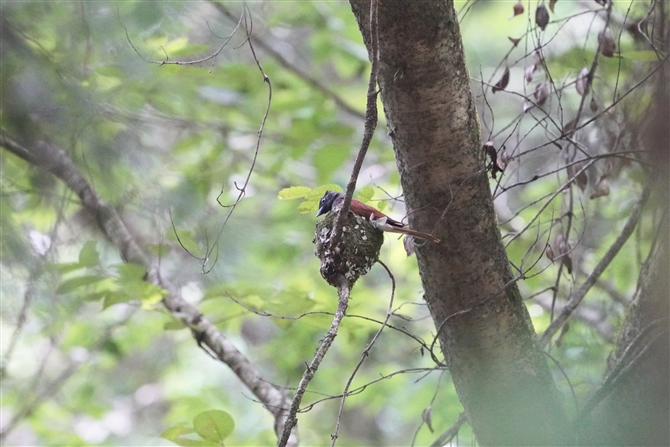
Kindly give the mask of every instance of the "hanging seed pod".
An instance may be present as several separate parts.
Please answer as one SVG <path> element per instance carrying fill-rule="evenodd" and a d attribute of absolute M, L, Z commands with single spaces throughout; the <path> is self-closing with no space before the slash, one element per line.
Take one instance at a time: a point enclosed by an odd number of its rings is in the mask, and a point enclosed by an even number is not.
<path fill-rule="evenodd" d="M 596 101 L 594 96 L 591 97 L 590 106 L 590 110 L 595 113 L 596 112 L 598 111 L 599 107 Z"/>
<path fill-rule="evenodd" d="M 549 5 L 549 9 L 550 9 L 552 13 L 554 13 L 554 9 L 555 5 L 557 2 L 557 0 L 550 0 Z"/>
<path fill-rule="evenodd" d="M 541 4 L 537 6 L 535 18 L 536 24 L 543 31 L 544 31 L 550 19 L 548 11 L 545 4 L 545 1 L 543 0 Z"/>
<path fill-rule="evenodd" d="M 504 90 L 508 84 L 510 75 L 509 68 L 506 68 L 502 76 L 496 84 L 492 89 L 493 94 L 494 93 L 498 92 L 496 91 Z"/>
<path fill-rule="evenodd" d="M 569 274 L 573 273 L 572 272 L 572 263 L 571 254 L 572 248 L 570 244 L 566 238 L 561 234 L 559 234 L 556 239 L 555 244 L 557 253 L 557 258 L 559 257 L 567 269 Z"/>
<path fill-rule="evenodd" d="M 535 101 L 538 106 L 542 106 L 546 101 L 549 96 L 549 85 L 546 81 L 537 85 L 534 94 Z"/>
<path fill-rule="evenodd" d="M 564 135 L 566 135 L 573 131 L 575 127 L 576 123 L 576 119 L 574 119 L 572 120 L 563 126 L 562 133 Z"/>
<path fill-rule="evenodd" d="M 593 199 L 605 196 L 608 196 L 610 193 L 610 189 L 609 182 L 606 178 L 602 178 L 597 184 L 595 192 L 591 194 L 590 199 Z"/>
<path fill-rule="evenodd" d="M 570 179 L 574 178 L 574 183 L 579 187 L 581 191 L 585 191 L 585 190 L 588 185 L 588 176 L 585 171 L 581 170 L 583 166 L 581 163 L 577 163 L 567 166 L 567 172 L 568 176 Z"/>
<path fill-rule="evenodd" d="M 555 256 L 552 248 L 550 244 L 547 244 L 545 252 L 546 257 L 553 263 Z"/>
<path fill-rule="evenodd" d="M 607 57 L 612 57 L 616 49 L 616 45 L 612 37 L 609 27 L 606 27 L 598 36 L 599 49 L 600 53 Z"/>
<path fill-rule="evenodd" d="M 536 71 L 536 64 L 533 64 L 529 66 L 524 70 L 524 77 L 527 83 L 533 82 L 532 81 L 534 72 Z"/>
<path fill-rule="evenodd" d="M 575 86 L 577 91 L 581 96 L 585 96 L 589 93 L 589 89 L 588 80 L 589 71 L 587 67 L 584 67 L 581 71 L 577 78 Z"/>
<path fill-rule="evenodd" d="M 521 14 L 523 14 L 524 10 L 524 7 L 521 1 L 522 0 L 519 0 L 513 7 L 513 14 L 508 18 L 510 19 Z"/>
<path fill-rule="evenodd" d="M 528 98 L 525 98 L 523 106 L 523 110 L 524 114 L 526 112 L 533 107 L 533 105 Z"/>

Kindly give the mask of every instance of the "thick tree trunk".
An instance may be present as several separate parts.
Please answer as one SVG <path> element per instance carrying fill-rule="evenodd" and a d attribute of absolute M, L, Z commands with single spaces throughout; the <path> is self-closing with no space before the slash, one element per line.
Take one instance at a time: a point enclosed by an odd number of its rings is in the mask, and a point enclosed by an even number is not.
<path fill-rule="evenodd" d="M 383 104 L 393 142 L 402 185 L 412 227 L 422 231 L 435 230 L 442 243 L 427 243 L 416 250 L 427 302 L 459 396 L 480 445 L 533 445 L 566 444 L 569 433 L 566 415 L 542 351 L 536 343 L 534 330 L 511 273 L 494 212 L 479 132 L 479 126 L 466 68 L 458 22 L 452 1 L 421 2 L 377 0 L 379 43 L 379 82 Z M 350 0 L 367 46 L 370 50 L 370 0 Z"/>
<path fill-rule="evenodd" d="M 589 410 L 581 420 L 580 445 L 590 445 L 665 446 L 670 445 L 670 397 L 669 393 L 670 371 L 670 333 L 668 324 L 669 306 L 669 241 L 666 225 L 659 247 L 646 263 L 639 280 L 638 289 L 629 309 L 616 347 L 609 359 L 609 366 L 603 386 L 594 397 L 599 399 L 592 412 Z"/>
<path fill-rule="evenodd" d="M 660 69 L 655 80 L 654 102 L 640 118 L 643 138 L 641 148 L 646 149 L 654 170 L 653 175 L 656 182 L 656 197 L 649 202 L 666 211 L 660 224 L 656 249 L 649 257 L 641 271 L 636 292 L 629 308 L 614 350 L 608 360 L 608 368 L 603 385 L 594 396 L 596 403 L 583 419 L 580 433 L 581 445 L 629 445 L 670 446 L 670 301 L 670 228 L 667 212 L 669 206 L 670 156 L 668 145 L 670 134 L 667 120 L 670 115 L 670 69 L 666 62 Z M 670 30 L 667 26 L 668 1 L 658 3 L 654 14 L 656 38 L 664 44 L 664 49 L 670 48 Z"/>

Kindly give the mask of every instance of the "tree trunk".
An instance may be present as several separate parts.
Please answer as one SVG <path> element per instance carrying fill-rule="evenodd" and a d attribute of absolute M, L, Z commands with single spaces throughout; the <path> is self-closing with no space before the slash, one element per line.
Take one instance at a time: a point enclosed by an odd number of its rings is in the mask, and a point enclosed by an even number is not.
<path fill-rule="evenodd" d="M 582 419 L 582 426 L 580 430 L 580 445 L 590 445 L 665 446 L 670 445 L 670 399 L 668 386 L 670 382 L 669 331 L 668 322 L 669 308 L 668 291 L 670 287 L 668 273 L 669 240 L 666 225 L 660 245 L 645 265 L 641 274 L 637 291 L 629 309 L 617 345 L 608 362 L 609 366 L 603 386 L 596 395 L 605 396 Z"/>
<path fill-rule="evenodd" d="M 664 215 L 657 232 L 658 238 L 656 249 L 649 256 L 640 273 L 636 292 L 629 308 L 615 348 L 608 360 L 608 368 L 602 388 L 593 396 L 599 398 L 593 405 L 593 412 L 583 418 L 580 436 L 582 445 L 629 445 L 670 446 L 670 288 L 670 228 L 668 218 L 668 182 L 670 178 L 670 152 L 667 145 L 670 140 L 670 127 L 666 124 L 670 111 L 670 70 L 666 62 L 658 72 L 655 82 L 654 100 L 646 113 L 641 116 L 639 127 L 643 129 L 642 148 L 646 149 L 652 165 L 657 197 L 650 202 L 663 210 Z M 670 48 L 670 30 L 667 26 L 668 6 L 667 2 L 660 2 L 654 15 L 657 25 L 656 39 L 664 43 L 665 49 Z"/>
<path fill-rule="evenodd" d="M 427 302 L 459 396 L 480 445 L 533 445 L 566 444 L 569 433 L 566 416 L 542 351 L 538 346 L 530 319 L 511 273 L 494 212 L 480 136 L 478 119 L 470 88 L 456 13 L 452 1 L 417 2 L 377 0 L 379 44 L 379 86 L 412 228 L 422 231 L 433 231 L 442 241 L 438 244 L 429 243 L 417 248 L 418 262 Z M 369 52 L 371 47 L 370 0 L 350 0 Z"/>

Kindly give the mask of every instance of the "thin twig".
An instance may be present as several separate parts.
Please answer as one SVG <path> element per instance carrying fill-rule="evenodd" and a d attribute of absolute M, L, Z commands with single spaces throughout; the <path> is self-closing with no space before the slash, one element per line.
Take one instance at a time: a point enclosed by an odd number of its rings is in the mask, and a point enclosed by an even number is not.
<path fill-rule="evenodd" d="M 333 236 L 330 241 L 331 247 L 337 247 L 341 235 L 345 217 L 348 213 L 359 173 L 377 124 L 378 115 L 376 102 L 378 93 L 377 89 L 378 51 L 378 35 L 377 12 L 378 0 L 371 0 L 370 9 L 371 51 L 371 69 L 368 90 L 364 131 L 362 142 L 348 183 L 344 200 L 338 216 L 335 221 L 332 231 Z M 338 279 L 338 293 L 339 297 L 338 308 L 330 328 L 310 364 L 304 373 L 289 411 L 284 431 L 279 443 L 279 447 L 285 446 L 291 429 L 295 427 L 297 423 L 296 415 L 306 388 L 313 376 L 335 337 L 341 321 L 346 311 L 351 286 L 343 274 Z M 334 253 L 339 251 L 333 248 Z"/>
<path fill-rule="evenodd" d="M 648 351 L 649 347 L 659 339 L 663 334 L 663 326 L 655 333 L 652 332 L 662 324 L 666 324 L 669 318 L 665 317 L 653 321 L 641 330 L 633 340 L 628 345 L 613 367 L 607 375 L 602 384 L 586 403 L 581 411 L 577 421 L 585 421 L 596 406 L 612 392 L 617 384 L 630 372 L 640 358 Z M 652 339 L 642 346 L 639 350 L 636 350 L 639 346 L 648 336 Z M 667 338 L 667 329 L 664 334 Z"/>
<path fill-rule="evenodd" d="M 430 445 L 430 447 L 441 447 L 451 442 L 451 441 L 457 434 L 463 424 L 468 421 L 465 412 L 462 412 L 454 423 L 434 441 Z"/>
<path fill-rule="evenodd" d="M 378 9 L 378 0 L 371 0 L 370 5 L 370 47 L 371 68 L 368 86 L 364 132 L 361 146 L 357 155 L 345 193 L 345 197 L 338 217 L 335 222 L 333 230 L 335 236 L 330 240 L 333 246 L 337 245 L 339 237 L 344 223 L 345 217 L 348 213 L 351 202 L 361 168 L 378 122 L 377 97 L 379 92 L 377 89 L 377 80 L 379 57 L 379 46 L 378 23 L 377 17 Z"/>
<path fill-rule="evenodd" d="M 165 54 L 165 60 L 161 61 L 156 61 L 145 58 L 131 40 L 127 27 L 121 22 L 120 15 L 119 18 L 121 25 L 124 29 L 127 41 L 138 56 L 147 63 L 156 64 L 160 66 L 165 65 L 196 65 L 216 58 L 230 41 L 238 29 L 242 21 L 244 13 L 239 19 L 231 34 L 227 38 L 222 38 L 224 41 L 219 48 L 209 55 L 203 58 L 187 61 L 169 61 L 169 56 L 163 47 L 161 45 L 161 48 Z"/>
<path fill-rule="evenodd" d="M 342 397 L 340 403 L 335 430 L 331 437 L 332 441 L 330 447 L 334 447 L 338 437 L 339 429 L 345 401 L 354 378 L 356 374 L 369 354 L 372 348 L 386 326 L 391 315 L 395 293 L 396 284 L 394 276 L 388 267 L 381 260 L 377 260 L 378 263 L 384 267 L 391 280 L 392 286 L 391 294 L 385 318 L 382 324 L 362 353 L 359 361 L 350 375 L 348 380 L 342 393 Z"/>
<path fill-rule="evenodd" d="M 121 258 L 125 261 L 136 263 L 146 269 L 148 281 L 165 289 L 169 293 L 163 300 L 164 305 L 172 315 L 192 330 L 200 345 L 206 347 L 220 361 L 228 365 L 242 382 L 247 386 L 273 415 L 275 419 L 275 431 L 279 437 L 289 401 L 283 391 L 262 380 L 260 371 L 196 308 L 181 298 L 178 288 L 161 276 L 156 262 L 140 245 L 121 219 L 116 210 L 103 200 L 63 149 L 52 144 L 39 142 L 31 146 L 24 146 L 0 127 L 0 145 L 29 163 L 56 176 L 79 197 L 82 206 L 94 216 L 98 227 L 112 244 L 119 250 Z M 298 446 L 297 434 L 293 434 L 288 445 Z"/>
<path fill-rule="evenodd" d="M 302 79 L 325 96 L 333 100 L 337 106 L 345 112 L 354 117 L 361 120 L 367 118 L 364 114 L 347 104 L 342 98 L 329 88 L 317 78 L 312 76 L 287 60 L 283 55 L 258 36 L 251 36 L 250 40 L 262 50 L 270 55 L 282 66 Z M 230 11 L 220 2 L 213 0 L 208 0 L 214 7 L 231 21 L 235 21 L 235 15 Z"/>
<path fill-rule="evenodd" d="M 303 374 L 290 407 L 288 413 L 284 426 L 282 435 L 278 444 L 279 447 L 285 447 L 293 430 L 297 424 L 297 414 L 299 410 L 302 399 L 306 391 L 308 385 L 314 376 L 319 366 L 333 342 L 337 334 L 341 321 L 345 316 L 349 298 L 350 288 L 348 280 L 341 274 L 338 289 L 339 300 L 338 307 L 330 327 L 313 358 Z"/>
<path fill-rule="evenodd" d="M 546 346 L 555 334 L 569 318 L 591 288 L 598 280 L 602 274 L 618 253 L 633 232 L 638 222 L 645 204 L 651 192 L 653 180 L 650 180 L 644 189 L 640 198 L 631 211 L 628 219 L 620 234 L 578 290 L 574 291 L 562 311 L 546 330 L 543 334 L 539 341 L 542 346 Z"/>

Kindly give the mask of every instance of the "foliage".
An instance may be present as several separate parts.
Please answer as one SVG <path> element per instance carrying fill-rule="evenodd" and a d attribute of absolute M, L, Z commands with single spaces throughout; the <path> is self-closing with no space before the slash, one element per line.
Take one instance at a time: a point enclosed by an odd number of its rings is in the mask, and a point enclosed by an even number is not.
<path fill-rule="evenodd" d="M 268 101 L 268 89 L 250 54 L 244 31 L 206 2 L 121 2 L 27 2 L 3 4 L 2 128 L 29 142 L 43 139 L 62 146 L 147 248 L 160 257 L 160 274 L 173 279 L 185 299 L 193 303 L 263 371 L 264 379 L 292 390 L 328 326 L 338 298 L 320 276 L 312 242 L 316 205 L 325 190 L 345 185 L 360 141 L 369 61 L 347 4 L 327 2 L 249 4 L 259 60 L 273 87 L 270 110 L 255 158 L 259 130 Z M 6 445 L 151 445 L 160 436 L 178 445 L 273 445 L 272 416 L 254 401 L 232 372 L 200 351 L 188 330 L 159 305 L 166 291 L 145 281 L 143 269 L 128 263 L 102 238 L 71 192 L 55 179 L 2 150 L 1 203 L 2 409 Z M 529 44 L 549 40 L 519 18 L 506 23 L 507 2 L 459 5 L 466 50 L 486 137 L 510 155 L 502 176 L 490 182 L 508 249 L 538 333 L 549 325 L 552 313 L 594 267 L 616 235 L 642 186 L 643 168 L 626 158 L 612 167 L 605 158 L 590 166 L 587 189 L 569 186 L 569 148 L 559 139 L 585 99 L 572 85 L 593 56 L 595 34 L 574 29 L 582 18 L 578 4 L 557 1 L 553 17 L 574 17 L 564 22 L 550 22 L 545 32 L 571 36 L 546 43 L 532 86 L 524 80 L 525 67 L 533 60 L 532 48 L 507 44 L 506 35 L 526 33 Z M 444 431 L 462 411 L 449 377 L 430 357 L 439 356 L 414 259 L 406 257 L 401 241 L 389 236 L 380 257 L 393 273 L 396 284 L 392 319 L 356 375 L 344 411 L 340 444 L 371 445 L 428 444 L 437 437 L 425 423 L 428 406 L 436 432 Z M 597 317 L 573 321 L 551 353 L 563 368 L 553 370 L 566 397 L 572 387 L 580 400 L 601 377 L 617 326 L 651 242 L 652 215 L 645 218 L 638 233 L 583 303 Z M 302 445 L 329 443 L 344 385 L 385 315 L 392 288 L 387 272 L 376 266 L 357 285 L 335 344 L 310 386 L 304 403 L 311 410 L 299 415 Z M 404 213 L 389 136 L 378 130 L 359 179 L 358 197 L 397 217 Z M 617 98 L 611 86 L 640 78 L 657 58 L 621 32 L 617 44 L 623 58 L 602 60 L 591 92 L 600 111 Z M 556 233 L 571 240 L 573 273 L 545 257 L 547 243 L 556 247 Z M 534 106 L 524 115 L 523 106 L 538 82 L 552 82 L 545 116 Z M 640 118 L 650 98 L 640 95 L 619 107 L 619 122 Z M 490 90 L 507 65 L 510 83 L 493 96 Z M 215 57 L 196 64 L 185 63 L 212 55 L 232 33 L 232 39 Z M 593 137 L 605 139 L 617 134 L 615 126 Z M 460 444 L 470 443 L 468 428 L 461 431 Z M 240 4 L 225 5 L 240 14 Z M 262 47 L 275 48 L 282 60 Z"/>

